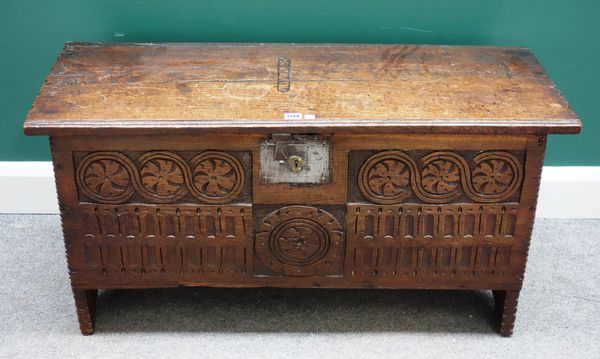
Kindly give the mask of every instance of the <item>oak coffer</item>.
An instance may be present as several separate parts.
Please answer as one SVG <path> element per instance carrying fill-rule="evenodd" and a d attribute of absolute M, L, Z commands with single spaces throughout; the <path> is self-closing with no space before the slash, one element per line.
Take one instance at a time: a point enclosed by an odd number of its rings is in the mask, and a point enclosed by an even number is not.
<path fill-rule="evenodd" d="M 28 135 L 50 135 L 50 139 L 70 277 L 82 334 L 93 333 L 97 289 L 190 286 L 467 289 L 492 290 L 502 336 L 512 333 L 533 225 L 547 133 L 579 133 L 581 124 L 531 53 L 525 48 L 393 45 L 173 44 L 115 44 L 67 43 L 41 89 L 23 127 Z"/>

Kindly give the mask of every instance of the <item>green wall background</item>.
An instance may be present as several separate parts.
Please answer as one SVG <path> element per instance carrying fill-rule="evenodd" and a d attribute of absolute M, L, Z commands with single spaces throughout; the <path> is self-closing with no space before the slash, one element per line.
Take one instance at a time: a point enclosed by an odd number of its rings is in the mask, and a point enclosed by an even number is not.
<path fill-rule="evenodd" d="M 600 165 L 600 152 L 597 148 L 600 126 L 596 120 L 600 115 L 600 20 L 600 0 L 451 0 L 369 0 L 258 0 L 194 0 L 0 0 L 0 160 L 9 161 L 32 160 L 49 160 L 48 141 L 43 137 L 25 137 L 20 126 L 50 67 L 66 41 L 129 42 L 184 42 L 207 41 L 232 42 L 311 42 L 505 45 L 526 46 L 532 50 L 583 122 L 584 128 L 581 135 L 550 136 L 546 165 Z"/>

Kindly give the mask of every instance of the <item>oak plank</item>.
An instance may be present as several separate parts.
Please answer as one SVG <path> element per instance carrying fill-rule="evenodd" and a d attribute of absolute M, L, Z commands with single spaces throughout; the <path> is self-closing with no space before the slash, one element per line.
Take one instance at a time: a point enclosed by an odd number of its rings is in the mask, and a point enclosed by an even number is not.
<path fill-rule="evenodd" d="M 285 128 L 298 132 L 320 131 L 354 133 L 368 128 L 375 132 L 418 133 L 458 133 L 466 131 L 484 133 L 575 133 L 580 131 L 580 122 L 531 53 L 524 48 L 449 46 L 386 45 L 178 44 L 122 44 L 112 45 L 67 43 L 47 79 L 28 116 L 25 126 L 26 134 L 69 134 L 158 133 L 165 128 L 188 131 L 235 132 L 271 132 Z M 280 92 L 277 85 L 279 57 L 290 58 L 290 92 Z M 283 120 L 286 111 L 314 115 L 315 119 Z"/>

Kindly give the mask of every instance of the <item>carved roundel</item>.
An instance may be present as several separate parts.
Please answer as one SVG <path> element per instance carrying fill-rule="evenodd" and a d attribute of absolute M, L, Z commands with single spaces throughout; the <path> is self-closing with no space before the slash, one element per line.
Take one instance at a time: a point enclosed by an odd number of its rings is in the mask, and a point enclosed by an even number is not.
<path fill-rule="evenodd" d="M 517 188 L 521 180 L 521 172 L 518 160 L 508 153 L 492 152 L 488 153 L 483 153 L 473 158 L 473 160 L 477 165 L 472 171 L 472 183 L 474 191 L 478 194 L 493 198 L 498 197 L 504 197 L 513 193 Z"/>
<path fill-rule="evenodd" d="M 170 202 L 182 198 L 187 192 L 186 184 L 187 168 L 184 161 L 177 155 L 172 153 L 171 152 L 150 152 L 145 154 L 139 158 L 140 164 L 140 193 L 147 198 L 160 202 Z"/>
<path fill-rule="evenodd" d="M 451 193 L 457 190 L 460 185 L 460 170 L 455 162 L 443 159 L 439 159 L 430 162 L 426 164 L 421 173 L 422 179 L 422 185 L 425 191 L 435 195 L 439 194 L 443 195 Z"/>
<path fill-rule="evenodd" d="M 370 157 L 362 166 L 359 171 L 358 180 L 359 187 L 364 196 L 374 202 L 382 204 L 389 204 L 396 203 L 407 197 L 410 193 L 410 181 L 411 171 L 409 165 L 400 152 L 396 151 L 384 151 Z"/>
<path fill-rule="evenodd" d="M 339 222 L 329 213 L 317 208 L 301 206 L 288 206 L 271 213 L 260 222 L 256 234 L 256 253 L 262 264 L 276 274 L 295 276 L 326 275 L 334 273 L 339 269 L 338 265 L 341 261 L 343 242 L 343 236 Z"/>
<path fill-rule="evenodd" d="M 273 232 L 269 242 L 271 252 L 281 263 L 285 263 L 297 266 L 303 266 L 311 264 L 321 259 L 326 253 L 329 246 L 330 239 L 324 228 L 314 221 L 306 219 L 296 219 L 282 224 Z"/>
<path fill-rule="evenodd" d="M 244 188 L 245 174 L 242 166 L 238 159 L 228 153 L 213 151 L 207 151 L 200 154 L 192 159 L 192 172 L 193 194 L 200 199 L 209 203 L 222 203 L 227 202 L 239 195 Z"/>
<path fill-rule="evenodd" d="M 135 167 L 129 159 L 121 154 L 114 152 L 95 152 L 85 157 L 79 164 L 76 177 L 78 185 L 82 192 L 92 199 L 106 203 L 120 203 L 130 198 L 134 191 L 132 184 L 134 176 L 132 171 Z"/>

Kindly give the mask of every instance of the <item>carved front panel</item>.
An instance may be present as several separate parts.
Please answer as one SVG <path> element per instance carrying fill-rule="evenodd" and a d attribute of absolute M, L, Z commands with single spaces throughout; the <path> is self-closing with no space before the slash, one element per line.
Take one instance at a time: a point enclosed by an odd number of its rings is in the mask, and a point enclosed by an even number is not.
<path fill-rule="evenodd" d="M 357 178 L 351 178 L 349 182 L 349 202 L 371 202 L 379 204 L 390 204 L 411 202 L 434 203 L 467 202 L 493 203 L 502 202 L 518 202 L 523 178 L 524 152 L 490 151 L 481 152 L 467 151 L 413 151 L 388 150 L 380 152 L 364 151 L 350 151 L 350 174 L 357 174 Z"/>
<path fill-rule="evenodd" d="M 335 209 L 336 214 L 331 213 L 324 209 L 306 206 L 286 206 L 270 212 L 268 208 L 256 209 L 256 218 L 263 213 L 267 214 L 257 223 L 255 238 L 255 252 L 257 259 L 255 263 L 255 273 L 259 275 L 280 276 L 334 276 L 342 274 L 344 247 L 344 234 L 342 225 L 336 217 L 341 215 L 340 208 Z"/>
<path fill-rule="evenodd" d="M 232 153 L 221 151 L 177 151 L 123 152 L 99 151 L 90 153 L 75 153 L 75 162 L 77 163 L 76 178 L 81 201 L 116 204 L 130 202 L 167 203 L 176 203 L 181 202 L 218 204 L 236 202 L 250 202 L 249 189 L 249 177 L 250 156 L 249 152 L 240 152 Z"/>
<path fill-rule="evenodd" d="M 351 151 L 350 172 L 357 176 L 349 179 L 348 236 L 345 269 L 345 275 L 357 278 L 379 277 L 392 281 L 396 278 L 417 277 L 455 279 L 466 276 L 494 276 L 515 275 L 508 272 L 518 236 L 517 223 L 524 209 L 519 203 L 524 170 L 524 151 L 425 151 L 385 150 L 381 151 Z"/>
<path fill-rule="evenodd" d="M 441 205 L 363 205 L 356 204 L 348 206 L 348 245 L 345 275 L 360 277 L 392 277 L 413 276 L 446 277 L 482 275 L 491 276 L 503 276 L 510 263 L 512 248 L 515 242 L 517 224 L 520 206 L 516 205 L 483 205 L 463 204 Z"/>
<path fill-rule="evenodd" d="M 515 278 L 524 254 L 519 222 L 528 207 L 520 202 L 525 172 L 525 151 L 485 150 L 351 150 L 347 152 L 348 168 L 346 186 L 347 199 L 336 205 L 314 206 L 285 202 L 269 205 L 252 203 L 251 151 L 179 150 L 73 152 L 74 178 L 78 191 L 77 204 L 67 219 L 67 232 L 71 237 L 71 266 L 75 273 L 93 275 L 95 280 L 126 280 L 157 282 L 166 280 L 184 283 L 226 281 L 230 283 L 316 283 L 369 285 L 380 282 L 392 286 L 407 283 L 412 279 L 462 281 L 472 278 Z"/>
<path fill-rule="evenodd" d="M 81 226 L 74 245 L 74 251 L 79 251 L 84 260 L 75 264 L 77 271 L 95 274 L 125 276 L 142 280 L 161 279 L 160 275 L 179 275 L 244 277 L 252 264 L 252 230 L 251 226 L 252 212 L 251 206 L 194 206 L 186 205 L 176 206 L 162 205 L 158 206 L 138 205 L 82 205 L 74 218 Z"/>

